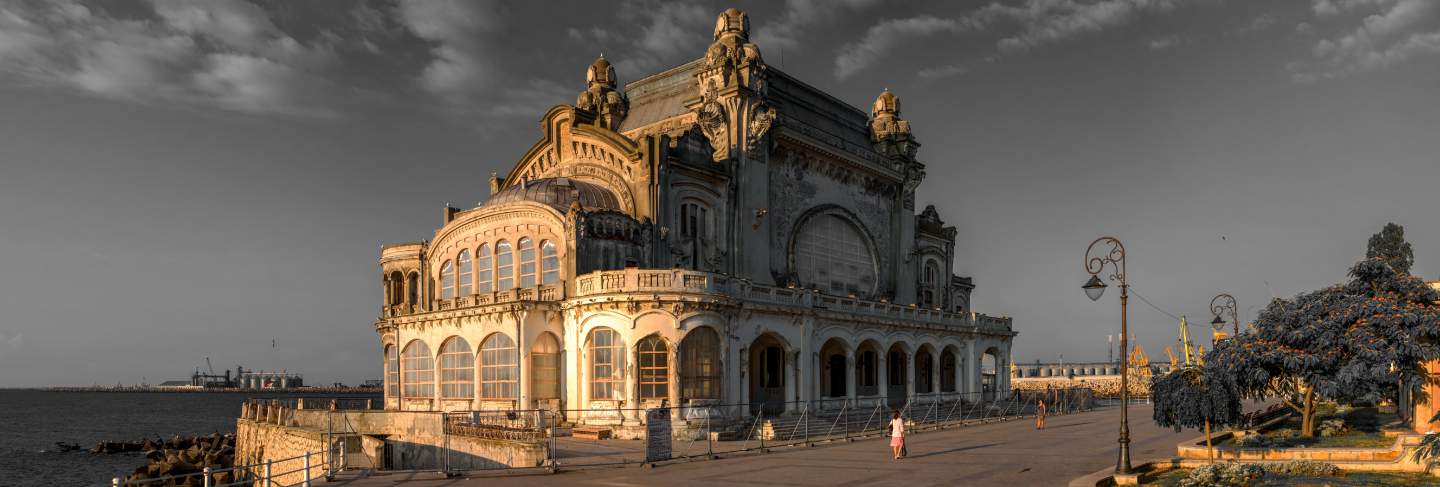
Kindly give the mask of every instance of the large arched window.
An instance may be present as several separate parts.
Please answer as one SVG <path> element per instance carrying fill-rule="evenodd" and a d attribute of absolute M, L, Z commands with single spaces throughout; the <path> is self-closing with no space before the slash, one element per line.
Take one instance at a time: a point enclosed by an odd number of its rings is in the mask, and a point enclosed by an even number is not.
<path fill-rule="evenodd" d="M 559 264 L 556 245 L 551 241 L 545 240 L 541 242 L 541 262 L 542 274 L 541 283 L 546 285 L 558 282 L 559 278 Z"/>
<path fill-rule="evenodd" d="M 482 244 L 478 249 L 476 253 L 477 259 L 477 293 L 489 293 L 492 291 L 494 274 L 491 250 L 488 244 Z"/>
<path fill-rule="evenodd" d="M 441 299 L 447 299 L 455 297 L 455 280 L 454 267 L 451 261 L 447 260 L 442 264 L 440 272 L 441 274 Z"/>
<path fill-rule="evenodd" d="M 457 266 L 458 270 L 457 277 L 457 296 L 468 296 L 472 294 L 472 286 L 473 282 L 472 265 L 471 259 L 468 250 L 461 250 L 457 257 Z"/>
<path fill-rule="evenodd" d="M 587 352 L 590 368 L 590 398 L 597 400 L 620 399 L 624 380 L 624 363 L 625 347 L 618 333 L 608 328 L 596 328 L 590 332 L 587 342 Z"/>
<path fill-rule="evenodd" d="M 469 344 L 462 337 L 452 337 L 443 344 L 440 351 L 441 391 L 441 397 L 451 399 L 470 399 L 474 397 L 474 354 Z"/>
<path fill-rule="evenodd" d="M 669 352 L 665 342 L 657 336 L 651 335 L 641 340 L 636 347 L 639 377 L 640 399 L 663 399 L 668 398 Z"/>
<path fill-rule="evenodd" d="M 560 397 L 560 345 L 554 334 L 547 332 L 542 332 L 532 347 L 531 356 L 531 369 L 530 376 L 532 388 L 531 395 L 533 399 L 556 399 Z"/>
<path fill-rule="evenodd" d="M 720 399 L 720 355 L 718 334 L 711 327 L 699 327 L 690 332 L 682 341 L 679 349 L 680 359 L 680 388 L 682 402 L 697 399 Z"/>
<path fill-rule="evenodd" d="M 514 288 L 514 272 L 513 257 L 511 245 L 508 241 L 502 240 L 496 243 L 496 263 L 497 291 L 507 291 Z"/>
<path fill-rule="evenodd" d="M 681 203 L 679 228 L 681 239 L 681 243 L 686 251 L 686 255 L 681 265 L 687 268 L 699 270 L 703 261 L 702 253 L 705 241 L 709 238 L 710 219 L 708 206 L 698 201 L 691 200 Z"/>
<path fill-rule="evenodd" d="M 386 395 L 389 397 L 400 397 L 400 372 L 398 350 L 394 345 L 387 345 L 384 347 L 386 380 Z"/>
<path fill-rule="evenodd" d="M 517 366 L 517 348 L 515 342 L 509 337 L 502 333 L 494 333 L 483 341 L 481 347 L 481 399 L 518 399 Z"/>
<path fill-rule="evenodd" d="M 856 294 L 866 296 L 874 292 L 876 281 L 876 264 L 867 241 L 855 226 L 838 216 L 831 214 L 823 214 L 811 218 L 798 232 L 794 246 L 794 258 L 798 277 L 802 284 L 836 295 Z"/>
<path fill-rule="evenodd" d="M 536 283 L 536 258 L 533 240 L 526 238 L 521 238 L 518 243 L 520 258 L 519 287 L 526 288 L 533 288 Z"/>
<path fill-rule="evenodd" d="M 402 353 L 403 389 L 403 396 L 407 398 L 434 398 L 434 358 L 428 346 L 422 340 L 414 340 L 407 345 Z"/>

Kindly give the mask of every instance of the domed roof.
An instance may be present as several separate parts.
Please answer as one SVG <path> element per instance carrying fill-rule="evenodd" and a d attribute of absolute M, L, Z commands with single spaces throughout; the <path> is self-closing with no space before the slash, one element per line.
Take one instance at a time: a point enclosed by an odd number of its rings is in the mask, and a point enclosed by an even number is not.
<path fill-rule="evenodd" d="M 610 210 L 622 210 L 617 197 L 610 191 L 596 184 L 562 177 L 529 180 L 497 192 L 484 202 L 480 207 L 493 207 L 513 202 L 528 201 L 546 204 L 563 213 L 567 211 L 573 202 L 578 201 L 582 208 L 589 210 L 601 209 Z"/>

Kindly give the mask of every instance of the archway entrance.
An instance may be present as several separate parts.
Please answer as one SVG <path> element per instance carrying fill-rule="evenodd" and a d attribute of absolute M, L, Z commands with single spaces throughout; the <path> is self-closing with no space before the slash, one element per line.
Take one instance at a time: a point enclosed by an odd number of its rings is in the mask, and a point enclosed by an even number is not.
<path fill-rule="evenodd" d="M 750 348 L 750 398 L 752 410 L 758 409 L 767 414 L 778 414 L 784 411 L 785 391 L 785 373 L 786 365 L 784 346 L 772 336 L 767 334 L 757 338 Z"/>
<path fill-rule="evenodd" d="M 983 394 L 983 399 L 987 401 L 994 400 L 996 391 L 998 386 L 997 376 L 998 370 L 998 350 L 992 347 L 985 350 L 981 358 L 980 368 L 981 370 L 981 383 Z"/>
<path fill-rule="evenodd" d="M 897 343 L 891 346 L 887 354 L 887 403 L 892 407 L 902 407 L 908 401 L 908 392 L 907 388 L 909 372 L 909 358 L 907 352 L 901 344 Z"/>
<path fill-rule="evenodd" d="M 846 397 L 849 392 L 847 385 L 848 378 L 847 374 L 848 370 L 847 365 L 848 361 L 847 348 L 842 340 L 838 338 L 832 338 L 824 343 L 821 349 L 821 365 L 820 376 L 821 397 L 831 398 Z"/>

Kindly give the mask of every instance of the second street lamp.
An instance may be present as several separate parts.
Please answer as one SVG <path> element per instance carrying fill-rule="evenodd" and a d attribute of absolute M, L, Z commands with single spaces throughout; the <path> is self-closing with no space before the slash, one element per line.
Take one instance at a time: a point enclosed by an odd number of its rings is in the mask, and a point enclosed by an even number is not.
<path fill-rule="evenodd" d="M 1221 330 L 1226 322 L 1224 314 L 1228 313 L 1234 325 L 1234 336 L 1238 336 L 1238 321 L 1237 304 L 1234 297 L 1226 293 L 1222 293 L 1213 298 L 1210 304 L 1211 311 L 1214 316 L 1211 324 L 1217 331 Z"/>
<path fill-rule="evenodd" d="M 1107 286 L 1099 276 L 1108 266 L 1114 270 L 1106 277 L 1119 283 L 1120 288 L 1121 320 L 1121 329 L 1120 344 L 1122 363 L 1120 369 L 1121 420 L 1118 443 L 1119 451 L 1115 473 L 1125 475 L 1133 474 L 1129 446 L 1130 441 L 1128 423 L 1128 379 L 1129 359 L 1127 318 L 1128 284 L 1126 280 L 1126 270 L 1125 249 L 1118 239 L 1111 237 L 1101 237 L 1091 243 L 1086 252 L 1085 269 L 1091 277 L 1082 287 L 1087 295 L 1092 301 L 1100 298 Z M 1101 244 L 1099 253 L 1095 253 L 1097 244 Z"/>

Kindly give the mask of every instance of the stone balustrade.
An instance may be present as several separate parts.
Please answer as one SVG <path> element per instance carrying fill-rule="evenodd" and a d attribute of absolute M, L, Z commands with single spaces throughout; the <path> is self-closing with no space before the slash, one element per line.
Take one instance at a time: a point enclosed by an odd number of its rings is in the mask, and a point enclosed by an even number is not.
<path fill-rule="evenodd" d="M 630 269 L 610 271 L 599 271 L 577 277 L 575 297 L 579 298 L 616 293 L 708 293 L 728 296 L 752 302 L 788 306 L 818 308 L 884 318 L 940 324 L 959 327 L 973 327 L 982 332 L 1007 334 L 1011 332 L 1012 320 L 1007 317 L 994 317 L 976 313 L 958 313 L 935 309 L 925 309 L 914 306 L 830 295 L 811 290 L 763 285 L 714 273 L 675 269 Z"/>

